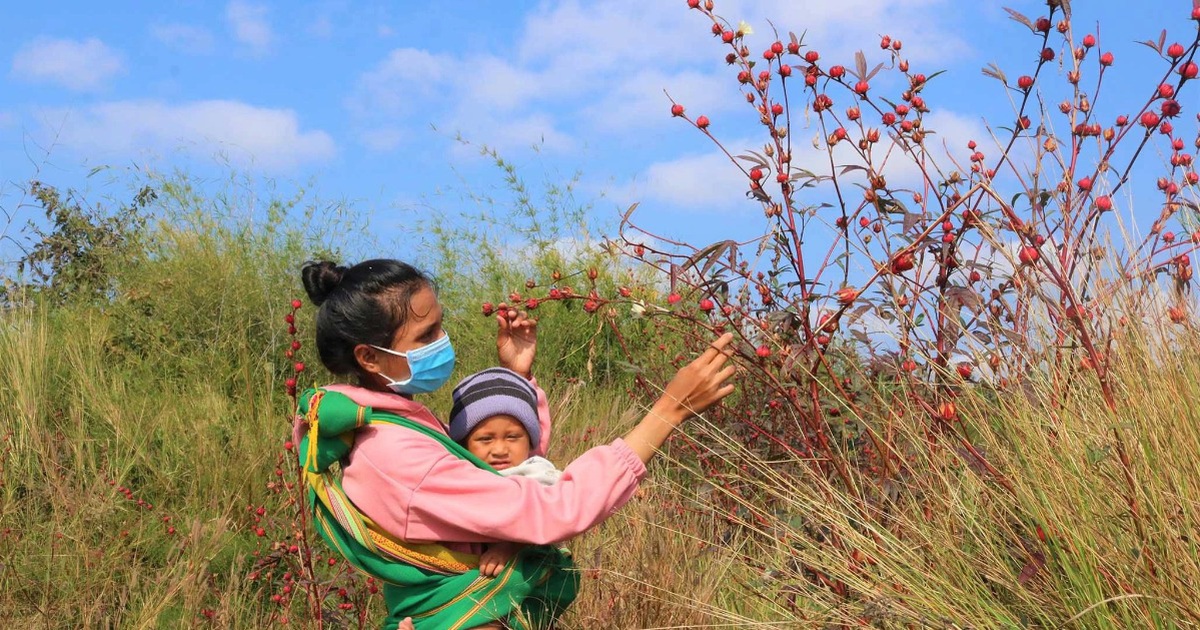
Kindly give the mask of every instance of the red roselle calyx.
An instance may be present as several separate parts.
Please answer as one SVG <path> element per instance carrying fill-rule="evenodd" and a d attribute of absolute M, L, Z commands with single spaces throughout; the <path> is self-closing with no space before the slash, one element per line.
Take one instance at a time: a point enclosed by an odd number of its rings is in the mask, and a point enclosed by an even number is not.
<path fill-rule="evenodd" d="M 915 265 L 915 257 L 911 252 L 906 251 L 894 257 L 892 260 L 890 268 L 892 273 L 896 274 L 911 270 Z"/>

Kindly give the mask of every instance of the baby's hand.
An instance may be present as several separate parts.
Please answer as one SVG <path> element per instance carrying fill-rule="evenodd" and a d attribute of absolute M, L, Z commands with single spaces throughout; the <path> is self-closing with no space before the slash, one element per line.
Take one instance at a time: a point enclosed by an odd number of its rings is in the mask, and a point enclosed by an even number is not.
<path fill-rule="evenodd" d="M 506 564 L 521 550 L 523 546 L 515 543 L 502 542 L 490 544 L 480 557 L 480 575 L 484 577 L 496 577 Z"/>

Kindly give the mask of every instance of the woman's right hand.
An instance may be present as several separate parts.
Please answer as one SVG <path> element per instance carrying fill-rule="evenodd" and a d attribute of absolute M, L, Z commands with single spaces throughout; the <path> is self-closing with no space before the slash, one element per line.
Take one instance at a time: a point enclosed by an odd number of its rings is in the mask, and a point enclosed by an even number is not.
<path fill-rule="evenodd" d="M 726 364 L 730 355 L 728 348 L 733 338 L 732 333 L 726 333 L 716 340 L 696 359 L 679 370 L 649 412 L 637 426 L 624 436 L 624 440 L 643 462 L 648 462 L 674 429 L 691 417 L 706 410 L 734 391 L 734 385 L 728 382 L 736 370 L 735 366 Z"/>
<path fill-rule="evenodd" d="M 737 370 L 734 365 L 726 365 L 730 355 L 727 349 L 733 338 L 732 333 L 726 333 L 710 344 L 701 355 L 678 371 L 655 404 L 653 411 L 678 425 L 689 418 L 706 410 L 734 391 L 733 384 L 727 382 Z"/>

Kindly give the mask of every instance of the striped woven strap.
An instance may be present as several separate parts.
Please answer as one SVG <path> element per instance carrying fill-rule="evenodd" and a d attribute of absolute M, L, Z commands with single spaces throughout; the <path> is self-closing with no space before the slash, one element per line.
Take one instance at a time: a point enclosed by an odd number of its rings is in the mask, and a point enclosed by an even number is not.
<path fill-rule="evenodd" d="M 359 510 L 345 494 L 337 476 L 329 471 L 317 472 L 316 446 L 321 438 L 319 430 L 319 406 L 325 392 L 318 390 L 312 397 L 306 419 L 309 427 L 308 436 L 309 447 L 304 468 L 305 478 L 313 495 L 327 510 L 313 509 L 314 515 L 320 526 L 327 528 L 335 525 L 327 521 L 327 514 L 332 515 L 338 526 L 355 541 L 370 552 L 434 572 L 446 575 L 464 573 L 479 566 L 478 555 L 456 552 L 436 543 L 409 543 L 390 535 Z M 388 414 L 387 421 L 398 424 L 409 424 L 404 419 Z M 361 407 L 356 426 L 363 425 Z"/>
<path fill-rule="evenodd" d="M 389 534 L 356 508 L 345 494 L 337 480 L 325 475 L 319 475 L 319 488 L 314 487 L 317 497 L 343 530 L 357 542 L 371 552 L 441 574 L 459 574 L 478 567 L 479 559 L 477 555 L 456 552 L 436 543 L 417 544 L 400 540 Z M 322 519 L 326 516 L 317 510 L 317 517 Z"/>

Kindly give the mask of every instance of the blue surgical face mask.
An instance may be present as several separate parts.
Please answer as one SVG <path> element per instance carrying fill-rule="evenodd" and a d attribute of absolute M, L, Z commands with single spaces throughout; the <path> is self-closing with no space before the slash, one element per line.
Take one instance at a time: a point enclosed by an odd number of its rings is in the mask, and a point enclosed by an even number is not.
<path fill-rule="evenodd" d="M 397 381 L 382 373 L 379 374 L 388 380 L 387 387 L 398 394 L 408 394 L 427 393 L 435 391 L 448 381 L 455 365 L 455 354 L 448 335 L 444 334 L 437 340 L 424 346 L 405 352 L 399 352 L 390 349 L 372 345 L 376 349 L 386 353 L 405 358 L 409 364 L 410 376 L 406 381 Z"/>

